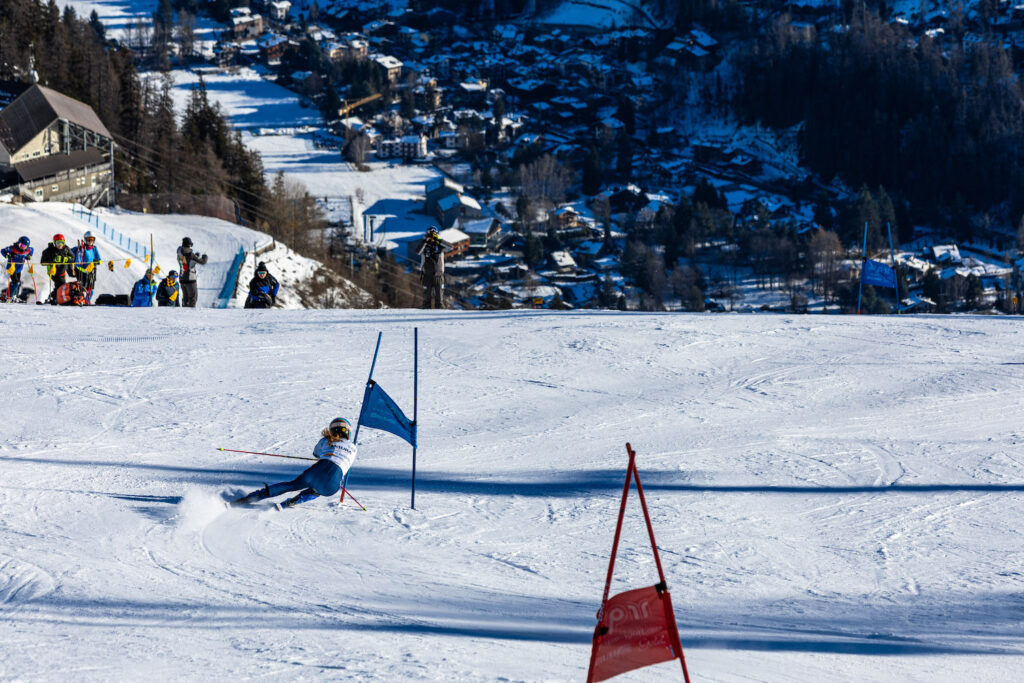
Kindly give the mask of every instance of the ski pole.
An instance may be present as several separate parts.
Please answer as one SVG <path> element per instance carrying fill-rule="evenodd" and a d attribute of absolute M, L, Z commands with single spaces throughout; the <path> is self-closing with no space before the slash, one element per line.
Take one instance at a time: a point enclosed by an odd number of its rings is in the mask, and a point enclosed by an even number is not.
<path fill-rule="evenodd" d="M 222 448 L 216 449 L 220 451 L 248 454 L 262 455 L 266 456 L 305 460 L 314 461 L 316 460 L 316 458 L 297 456 L 293 456 L 277 454 L 230 449 Z"/>
<path fill-rule="evenodd" d="M 345 494 L 347 493 L 348 497 L 352 499 L 364 511 L 368 510 L 352 495 L 350 491 L 343 487 L 342 492 L 342 496 L 340 502 L 343 502 Z"/>

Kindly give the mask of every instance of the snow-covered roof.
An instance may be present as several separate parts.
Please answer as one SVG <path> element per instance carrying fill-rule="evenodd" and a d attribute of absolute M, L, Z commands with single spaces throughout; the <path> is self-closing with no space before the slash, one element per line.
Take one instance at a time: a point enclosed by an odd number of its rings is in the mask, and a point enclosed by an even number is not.
<path fill-rule="evenodd" d="M 575 267 L 577 264 L 568 251 L 555 251 L 550 254 L 551 262 L 558 268 L 562 268 Z"/>
<path fill-rule="evenodd" d="M 439 232 L 438 237 L 444 242 L 450 245 L 454 245 L 460 242 L 468 241 L 471 238 L 466 233 L 456 228 L 449 228 Z"/>

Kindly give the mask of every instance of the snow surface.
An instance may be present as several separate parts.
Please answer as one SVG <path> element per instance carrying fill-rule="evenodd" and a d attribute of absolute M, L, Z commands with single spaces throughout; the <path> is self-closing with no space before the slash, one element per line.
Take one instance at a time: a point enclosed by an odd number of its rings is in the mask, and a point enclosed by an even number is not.
<path fill-rule="evenodd" d="M 1007 318 L 564 313 L 551 312 L 297 311 L 73 309 L 10 305 L 0 307 L 0 380 L 6 391 L 0 446 L 4 474 L 0 502 L 0 678 L 23 680 L 283 679 L 406 680 L 582 680 L 605 574 L 626 463 L 624 441 L 635 449 L 694 681 L 1018 681 L 1024 656 L 1024 546 L 1019 522 L 1024 512 L 1024 438 L 1018 415 L 1024 390 L 1020 324 Z M 409 510 L 410 447 L 391 434 L 363 429 L 350 485 L 368 511 L 324 499 L 281 513 L 260 509 L 222 511 L 217 497 L 296 476 L 302 462 L 216 451 L 217 446 L 307 456 L 329 418 L 356 415 L 378 330 L 385 332 L 374 378 L 411 414 L 413 327 L 420 338 L 417 510 Z M 653 584 L 657 579 L 635 494 L 630 501 L 612 592 Z M 626 675 L 622 681 L 680 680 L 678 665 L 669 663 Z"/>

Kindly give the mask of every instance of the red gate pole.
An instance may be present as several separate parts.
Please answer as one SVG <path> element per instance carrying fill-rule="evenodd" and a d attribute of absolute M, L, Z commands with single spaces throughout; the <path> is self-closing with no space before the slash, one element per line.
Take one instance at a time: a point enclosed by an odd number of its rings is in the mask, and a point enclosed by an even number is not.
<path fill-rule="evenodd" d="M 629 465 L 635 478 L 639 496 L 660 579 L 659 592 L 667 592 L 667 586 L 654 535 L 653 528 L 635 461 L 635 453 L 627 442 L 627 450 L 629 454 Z M 673 641 L 680 649 L 679 654 L 685 682 L 690 683 L 688 672 L 676 623 L 669 596 L 666 596 L 666 611 L 667 623 L 671 624 Z M 606 587 L 605 599 L 607 599 L 607 589 Z"/>
<path fill-rule="evenodd" d="M 598 626 L 595 630 L 593 638 L 591 659 L 589 664 L 587 682 L 591 683 L 592 679 L 597 651 L 597 642 L 599 635 L 599 630 L 603 612 L 608 599 L 615 561 L 623 523 L 631 477 L 635 466 L 634 459 L 635 455 L 627 443 L 627 449 L 629 456 L 629 463 L 627 471 L 613 543 L 601 606 L 598 616 Z"/>

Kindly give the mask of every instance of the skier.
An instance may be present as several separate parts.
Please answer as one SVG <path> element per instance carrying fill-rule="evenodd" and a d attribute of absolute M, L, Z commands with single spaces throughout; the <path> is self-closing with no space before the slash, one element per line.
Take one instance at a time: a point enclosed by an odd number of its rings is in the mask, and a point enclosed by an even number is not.
<path fill-rule="evenodd" d="M 57 305 L 66 306 L 74 305 L 79 306 L 87 305 L 87 291 L 83 282 L 73 281 L 65 283 L 58 288 L 55 293 L 55 301 Z"/>
<path fill-rule="evenodd" d="M 186 307 L 195 307 L 197 300 L 197 281 L 194 264 L 205 265 L 209 259 L 207 255 L 193 252 L 193 242 L 189 237 L 185 237 L 177 251 L 177 259 L 181 270 L 180 287 L 183 298 L 182 305 Z"/>
<path fill-rule="evenodd" d="M 170 306 L 181 307 L 180 294 L 180 288 L 178 282 L 178 272 L 172 269 L 168 274 L 160 283 L 156 295 L 158 306 Z"/>
<path fill-rule="evenodd" d="M 131 298 L 131 307 L 151 307 L 153 304 L 153 299 L 157 289 L 154 273 L 152 269 L 147 269 L 143 278 L 136 282 L 133 288 Z"/>
<path fill-rule="evenodd" d="M 337 417 L 321 432 L 322 437 L 312 451 L 317 461 L 293 480 L 269 485 L 231 502 L 231 506 L 242 506 L 293 491 L 301 491 L 299 494 L 275 506 L 279 509 L 290 507 L 323 496 L 332 496 L 340 490 L 341 483 L 355 459 L 358 448 L 351 442 L 351 426 L 346 418 Z"/>
<path fill-rule="evenodd" d="M 421 256 L 421 282 L 424 287 L 423 309 L 444 308 L 443 294 L 444 286 L 444 246 L 440 239 L 437 229 L 433 226 L 428 229 L 424 240 L 418 252 Z"/>
<path fill-rule="evenodd" d="M 9 276 L 9 281 L 4 301 L 12 301 L 18 299 L 21 286 L 21 273 L 26 262 L 30 261 L 34 251 L 30 244 L 30 238 L 22 235 L 15 243 L 0 250 L 0 255 L 6 258 L 7 264 L 6 269 Z"/>
<path fill-rule="evenodd" d="M 280 285 L 276 279 L 270 274 L 264 262 L 258 263 L 255 276 L 249 281 L 249 293 L 243 308 L 252 309 L 270 308 L 275 304 Z"/>
<path fill-rule="evenodd" d="M 41 265 L 45 265 L 51 281 L 51 291 L 46 302 L 56 306 L 56 292 L 66 282 L 66 278 L 72 275 L 74 257 L 72 251 L 66 244 L 64 235 L 58 233 L 53 236 L 52 240 L 41 255 Z"/>
<path fill-rule="evenodd" d="M 72 250 L 74 261 L 74 273 L 78 281 L 82 283 L 86 290 L 86 305 L 90 305 L 96 278 L 96 267 L 102 261 L 98 250 L 95 246 L 96 239 L 91 231 L 87 231 L 84 236 L 84 240 L 79 242 L 79 245 Z"/>

